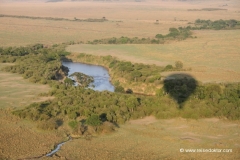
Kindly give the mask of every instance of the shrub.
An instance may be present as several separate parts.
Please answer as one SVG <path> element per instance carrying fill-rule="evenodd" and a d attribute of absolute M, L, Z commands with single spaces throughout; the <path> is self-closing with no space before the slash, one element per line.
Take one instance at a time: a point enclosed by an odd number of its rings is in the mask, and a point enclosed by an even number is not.
<path fill-rule="evenodd" d="M 168 70 L 174 69 L 173 68 L 173 66 L 172 65 L 168 65 L 163 69 Z"/>
<path fill-rule="evenodd" d="M 183 63 L 180 61 L 176 61 L 175 63 L 175 67 L 178 69 L 182 69 L 183 67 Z"/>
<path fill-rule="evenodd" d="M 86 124 L 92 126 L 97 126 L 101 125 L 100 117 L 98 115 L 94 114 L 93 114 L 88 118 L 86 120 Z"/>
<path fill-rule="evenodd" d="M 67 124 L 73 129 L 76 129 L 79 123 L 76 121 L 71 121 Z"/>

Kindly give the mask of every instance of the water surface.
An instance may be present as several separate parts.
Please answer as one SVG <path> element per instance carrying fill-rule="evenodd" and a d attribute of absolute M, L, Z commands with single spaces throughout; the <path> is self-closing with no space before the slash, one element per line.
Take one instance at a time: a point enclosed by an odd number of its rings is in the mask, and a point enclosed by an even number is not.
<path fill-rule="evenodd" d="M 98 91 L 102 91 L 107 90 L 113 92 L 114 92 L 114 87 L 111 83 L 110 81 L 110 77 L 108 73 L 107 69 L 101 66 L 93 65 L 86 64 L 78 62 L 62 62 L 63 65 L 69 68 L 69 72 L 68 75 L 70 75 L 75 72 L 80 72 L 93 77 L 94 79 L 93 85 L 96 87 L 92 88 L 93 89 Z"/>

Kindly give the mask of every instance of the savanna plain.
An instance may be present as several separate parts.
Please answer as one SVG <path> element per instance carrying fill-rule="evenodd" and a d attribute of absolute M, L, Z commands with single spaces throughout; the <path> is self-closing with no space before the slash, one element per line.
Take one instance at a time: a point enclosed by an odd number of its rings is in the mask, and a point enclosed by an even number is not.
<path fill-rule="evenodd" d="M 201 112 L 201 105 L 205 105 L 206 99 L 197 101 L 195 110 L 183 111 L 177 109 L 177 102 L 166 96 L 161 97 L 166 102 L 166 106 L 173 105 L 174 109 L 167 110 L 168 114 L 173 110 L 175 115 L 180 115 L 161 118 L 159 110 L 153 110 L 150 115 L 145 112 L 144 116 L 133 116 L 121 123 L 115 123 L 114 131 L 93 133 L 89 139 L 90 130 L 87 135 L 77 135 L 71 122 L 80 121 L 82 117 L 72 118 L 62 116 L 57 128 L 52 130 L 44 129 L 36 121 L 13 114 L 17 110 L 24 110 L 28 105 L 54 101 L 60 106 L 61 100 L 57 94 L 51 93 L 53 85 L 41 79 L 44 83 L 35 83 L 18 73 L 8 72 L 2 68 L 14 66 L 14 63 L 0 63 L 0 159 L 68 159 L 72 160 L 85 159 L 177 159 L 240 159 L 240 89 L 239 85 L 240 79 L 240 29 L 197 29 L 191 30 L 191 36 L 183 39 L 169 38 L 157 38 L 156 34 L 167 35 L 171 28 L 194 26 L 197 19 L 214 21 L 222 19 L 240 21 L 240 0 L 188 0 L 184 1 L 170 0 L 153 0 L 135 1 L 131 0 L 107 1 L 72 1 L 68 0 L 47 2 L 43 0 L 23 1 L 10 1 L 0 0 L 0 48 L 27 46 L 37 44 L 43 44 L 45 48 L 64 44 L 64 50 L 69 53 L 64 58 L 87 63 L 106 65 L 106 61 L 101 61 L 101 57 L 108 56 L 114 57 L 114 61 L 128 61 L 153 67 L 164 67 L 168 65 L 174 66 L 177 61 L 183 63 L 183 69 L 166 69 L 159 73 L 160 78 L 155 81 L 146 83 L 138 82 L 133 77 L 129 82 L 122 77 L 118 80 L 115 69 L 107 66 L 112 77 L 112 82 L 117 86 L 122 83 L 123 89 L 132 88 L 132 90 L 147 96 L 157 96 L 156 88 L 161 91 L 163 79 L 173 74 L 187 74 L 191 76 L 201 85 L 234 83 L 238 85 L 235 111 L 237 116 L 229 119 L 227 112 L 222 116 L 190 116 L 196 112 Z M 160 43 L 103 43 L 112 37 L 119 38 L 146 39 L 150 41 Z M 44 155 L 54 149 L 56 145 L 68 139 L 69 135 L 73 138 L 62 146 L 60 150 L 50 157 Z M 213 106 L 219 103 L 221 98 L 216 102 L 217 96 L 223 95 L 224 89 L 222 85 L 218 95 L 210 95 L 210 102 Z M 198 151 L 187 153 L 187 149 L 222 149 L 222 152 Z M 83 55 L 93 57 L 93 60 L 80 59 Z M 191 107 L 190 102 L 185 104 L 186 109 Z M 56 79 L 62 83 L 67 81 Z M 94 125 L 93 130 L 99 129 Z"/>

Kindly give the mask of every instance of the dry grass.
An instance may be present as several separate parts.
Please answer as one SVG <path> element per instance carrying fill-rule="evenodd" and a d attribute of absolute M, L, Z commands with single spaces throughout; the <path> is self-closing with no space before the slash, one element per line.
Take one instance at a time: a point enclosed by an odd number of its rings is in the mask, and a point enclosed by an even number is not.
<path fill-rule="evenodd" d="M 67 159 L 84 159 L 88 160 L 93 159 L 116 159 L 120 160 L 125 159 L 199 159 L 225 159 L 223 160 L 232 159 L 240 159 L 240 148 L 240 125 L 239 121 L 231 122 L 225 120 L 213 119 L 189 120 L 179 118 L 181 119 L 159 120 L 151 120 L 151 123 L 142 122 L 150 120 L 139 120 L 139 122 L 134 121 L 119 128 L 115 133 L 108 135 L 104 135 L 94 138 L 90 141 L 79 139 L 66 143 L 57 154 L 61 157 L 65 157 Z M 233 153 L 181 153 L 180 148 L 189 149 L 232 149 Z"/>
<path fill-rule="evenodd" d="M 36 128 L 36 124 L 28 121 L 22 120 L 12 115 L 11 112 L 13 108 L 18 109 L 36 101 L 43 101 L 54 97 L 38 97 L 37 95 L 40 93 L 47 92 L 50 88 L 45 85 L 34 84 L 29 82 L 21 77 L 21 75 L 3 72 L 4 71 L 0 71 L 0 158 L 17 159 L 32 157 L 40 156 L 50 151 L 53 147 L 53 145 L 63 140 L 63 135 L 59 132 L 46 132 L 41 131 Z M 6 65 L 13 65 L 11 64 L 0 64 L 0 69 Z"/>
<path fill-rule="evenodd" d="M 28 105 L 33 102 L 41 100 L 45 100 L 53 97 L 38 97 L 38 94 L 46 92 L 48 92 L 50 88 L 46 85 L 42 85 L 30 83 L 28 80 L 23 79 L 21 75 L 17 74 L 8 73 L 6 72 L 0 71 L 0 108 L 10 108 L 8 107 L 19 108 Z M 0 62 L 0 69 L 6 65 L 10 65 L 8 64 L 1 64 Z"/>
<path fill-rule="evenodd" d="M 96 55 L 110 55 L 120 58 L 118 59 L 126 60 L 134 62 L 149 64 L 164 65 L 170 64 L 174 65 L 174 61 L 180 60 L 184 63 L 184 67 L 187 68 L 191 67 L 192 71 L 186 73 L 193 75 L 198 80 L 204 82 L 235 82 L 240 80 L 240 50 L 239 46 L 240 40 L 240 30 L 225 30 L 223 31 L 195 31 L 194 34 L 199 38 L 189 39 L 184 41 L 174 42 L 168 44 L 152 45 L 141 45 L 143 44 L 135 45 L 90 45 L 84 44 L 68 46 L 67 51 L 74 52 L 77 56 L 77 53 L 86 53 Z M 161 74 L 165 77 L 173 72 Z"/>
<path fill-rule="evenodd" d="M 0 109 L 0 159 L 4 157 L 10 159 L 14 159 L 12 160 L 18 159 L 36 157 L 40 156 L 48 152 L 52 149 L 53 149 L 54 145 L 63 140 L 63 136 L 64 135 L 59 132 L 55 132 L 43 131 L 37 129 L 34 123 L 22 120 L 14 116 L 9 112 L 12 110 L 6 110 Z"/>
<path fill-rule="evenodd" d="M 220 19 L 239 19 L 240 12 L 239 5 L 240 7 L 239 1 L 235 0 L 228 2 L 228 6 L 224 7 L 227 11 L 196 11 L 192 12 L 187 9 L 200 9 L 209 7 L 213 8 L 217 8 L 225 2 L 219 1 L 217 4 L 216 1 L 191 2 L 163 1 L 157 1 L 148 0 L 148 1 L 139 3 L 135 2 L 113 2 L 109 3 L 97 2 L 77 2 L 71 3 L 67 2 L 55 3 L 26 3 L 22 2 L 18 3 L 6 3 L 0 2 L 0 14 L 15 15 L 40 16 L 45 17 L 60 17 L 72 19 L 75 17 L 80 19 L 95 18 L 101 18 L 104 16 L 110 21 L 102 23 L 76 22 L 38 20 L 7 18 L 1 18 L 0 31 L 0 43 L 5 46 L 16 45 L 23 45 L 41 42 L 41 43 L 48 44 L 60 43 L 72 40 L 77 41 L 84 41 L 104 38 L 125 36 L 134 37 L 153 37 L 158 33 L 166 34 L 170 27 L 186 26 L 188 22 L 192 22 L 199 18 L 204 19 L 209 19 L 213 20 Z M 159 25 L 153 24 L 159 19 Z M 176 21 L 174 20 L 176 16 Z"/>

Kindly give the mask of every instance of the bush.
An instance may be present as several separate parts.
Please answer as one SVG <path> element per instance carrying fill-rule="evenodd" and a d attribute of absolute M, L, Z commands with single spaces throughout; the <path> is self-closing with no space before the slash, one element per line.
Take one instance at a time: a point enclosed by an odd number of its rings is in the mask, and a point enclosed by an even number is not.
<path fill-rule="evenodd" d="M 132 94 L 133 93 L 132 89 L 127 89 L 126 92 L 128 94 Z"/>
<path fill-rule="evenodd" d="M 56 120 L 55 119 L 51 119 L 47 121 L 40 121 L 37 126 L 39 128 L 45 130 L 53 130 L 58 128 L 58 125 Z"/>
<path fill-rule="evenodd" d="M 86 124 L 92 126 L 97 126 L 101 125 L 102 121 L 101 123 L 100 118 L 98 115 L 94 114 L 93 114 L 88 118 L 86 120 Z"/>
<path fill-rule="evenodd" d="M 123 92 L 125 92 L 123 87 L 121 86 L 116 86 L 115 88 L 115 92 L 125 93 Z"/>
<path fill-rule="evenodd" d="M 182 69 L 183 67 L 183 63 L 180 61 L 176 61 L 175 63 L 175 67 L 178 69 Z"/>
<path fill-rule="evenodd" d="M 73 129 L 76 129 L 79 123 L 76 121 L 71 121 L 67 124 Z"/>
<path fill-rule="evenodd" d="M 163 69 L 168 70 L 174 69 L 173 68 L 173 66 L 172 65 L 168 65 Z"/>

